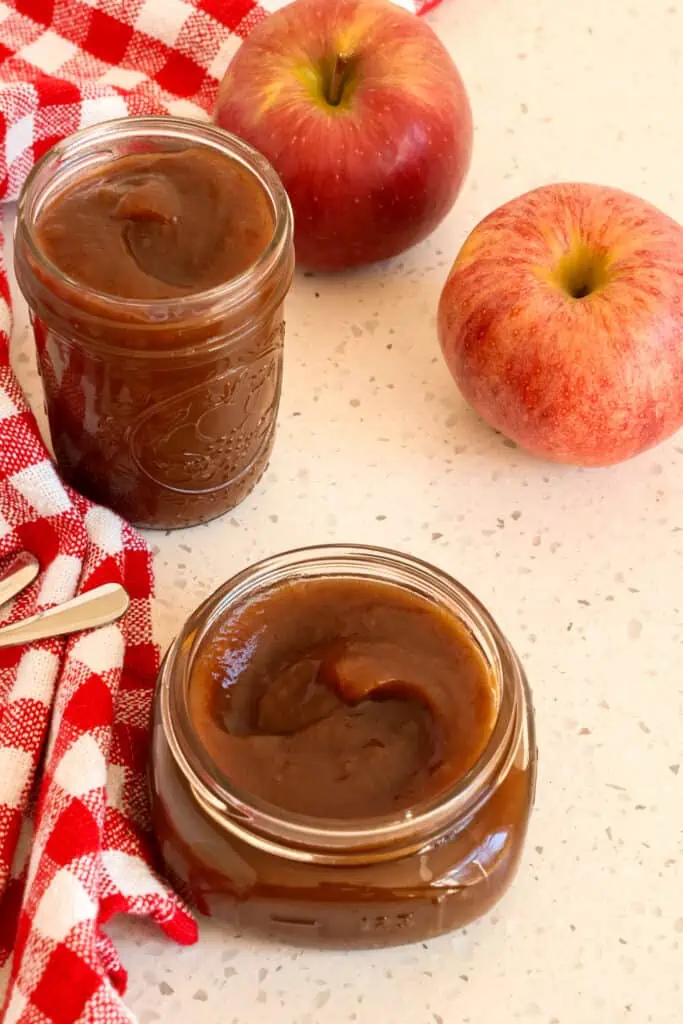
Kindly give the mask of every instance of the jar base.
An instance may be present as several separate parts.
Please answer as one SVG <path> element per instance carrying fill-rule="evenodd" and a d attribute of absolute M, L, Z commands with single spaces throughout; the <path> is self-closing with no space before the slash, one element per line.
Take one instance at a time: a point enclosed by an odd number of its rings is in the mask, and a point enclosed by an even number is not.
<path fill-rule="evenodd" d="M 264 477 L 269 467 L 272 450 L 272 443 L 261 466 L 255 467 L 256 471 L 251 479 L 242 483 L 233 500 L 217 505 L 215 499 L 203 502 L 195 501 L 192 506 L 199 511 L 194 515 L 188 515 L 189 502 L 184 506 L 181 512 L 174 514 L 154 513 L 144 516 L 134 514 L 134 509 L 140 508 L 135 502 L 131 503 L 125 498 L 119 499 L 109 493 L 106 487 L 100 486 L 88 475 L 82 474 L 69 465 L 66 459 L 55 458 L 57 468 L 63 482 L 88 500 L 106 508 L 125 519 L 133 527 L 140 530 L 160 532 L 170 532 L 208 524 L 237 509 L 252 493 Z M 200 512 L 203 503 L 205 510 Z"/>
<path fill-rule="evenodd" d="M 233 929 L 238 933 L 270 942 L 306 949 L 350 950 L 388 948 L 425 942 L 458 932 L 486 914 L 497 904 L 513 881 L 517 868 L 516 863 L 492 890 L 490 900 L 483 900 L 478 892 L 476 908 L 467 906 L 462 891 L 454 890 L 450 895 L 432 900 L 404 900 L 366 903 L 353 901 L 338 903 L 308 903 L 305 907 L 251 898 L 247 901 L 239 901 L 228 895 L 214 894 L 208 897 L 202 910 L 198 909 L 182 884 L 176 887 L 195 908 L 200 916 Z M 177 884 L 171 873 L 171 880 Z"/>

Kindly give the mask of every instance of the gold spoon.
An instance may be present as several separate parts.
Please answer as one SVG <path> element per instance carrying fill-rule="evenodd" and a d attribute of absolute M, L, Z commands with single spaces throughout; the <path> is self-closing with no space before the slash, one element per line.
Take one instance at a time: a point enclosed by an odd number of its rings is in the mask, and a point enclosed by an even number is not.
<path fill-rule="evenodd" d="M 27 587 L 38 577 L 40 570 L 40 565 L 36 557 L 25 551 L 14 560 L 12 571 L 0 578 L 0 607 L 12 600 Z"/>
<path fill-rule="evenodd" d="M 62 604 L 48 610 L 40 612 L 22 621 L 0 628 L 0 648 L 24 644 L 44 639 L 92 629 L 115 622 L 125 614 L 130 604 L 130 599 L 125 589 L 118 584 L 105 584 Z"/>

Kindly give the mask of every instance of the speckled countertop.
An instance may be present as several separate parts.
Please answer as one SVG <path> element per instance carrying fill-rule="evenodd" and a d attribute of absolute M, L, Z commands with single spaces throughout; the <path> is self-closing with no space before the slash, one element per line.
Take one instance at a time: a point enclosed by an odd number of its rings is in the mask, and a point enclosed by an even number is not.
<path fill-rule="evenodd" d="M 432 561 L 460 578 L 488 605 L 523 658 L 534 690 L 541 760 L 537 803 L 523 864 L 514 886 L 495 912 L 463 933 L 423 945 L 369 953 L 301 952 L 241 937 L 211 924 L 202 925 L 200 946 L 179 951 L 146 926 L 118 922 L 113 928 L 131 977 L 127 1002 L 142 1024 L 253 1024 L 513 1024 L 681 1024 L 683 1007 L 683 435 L 622 467 L 597 471 L 560 468 L 533 460 L 487 429 L 462 403 L 438 354 L 434 312 L 446 271 L 467 231 L 495 205 L 530 187 L 558 179 L 594 180 L 634 190 L 683 221 L 683 1 L 669 0 L 448 0 L 429 19 L 454 55 L 470 91 L 476 126 L 473 166 L 461 199 L 445 224 L 430 240 L 393 264 L 334 280 L 298 276 L 288 310 L 287 366 L 278 440 L 270 471 L 251 499 L 233 515 L 194 531 L 150 537 L 156 546 L 162 639 L 169 640 L 198 601 L 238 568 L 269 553 L 314 541 L 360 541 L 395 546 Z M 30 348 L 20 318 L 18 363 L 32 387 Z"/>

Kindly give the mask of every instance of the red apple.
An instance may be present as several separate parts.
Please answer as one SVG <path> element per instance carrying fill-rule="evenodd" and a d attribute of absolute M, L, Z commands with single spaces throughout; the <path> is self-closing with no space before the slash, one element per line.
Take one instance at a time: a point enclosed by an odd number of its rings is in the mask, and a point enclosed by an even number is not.
<path fill-rule="evenodd" d="M 252 31 L 234 57 L 221 84 L 216 111 L 217 124 L 247 140 L 270 160 L 280 175 L 294 208 L 297 262 L 315 269 L 340 269 L 392 257 L 426 237 L 446 215 L 456 199 L 469 165 L 472 139 L 471 111 L 462 80 L 451 58 L 430 27 L 414 15 L 385 0 L 298 0 L 270 16 Z"/>
<path fill-rule="evenodd" d="M 617 463 L 652 447 L 683 426 L 683 228 L 649 203 L 616 189 L 586 184 L 558 184 L 536 189 L 500 207 L 481 222 L 465 242 L 451 270 L 441 296 L 438 315 L 440 340 L 444 356 L 465 399 L 487 422 L 530 451 L 552 460 L 589 466 Z"/>

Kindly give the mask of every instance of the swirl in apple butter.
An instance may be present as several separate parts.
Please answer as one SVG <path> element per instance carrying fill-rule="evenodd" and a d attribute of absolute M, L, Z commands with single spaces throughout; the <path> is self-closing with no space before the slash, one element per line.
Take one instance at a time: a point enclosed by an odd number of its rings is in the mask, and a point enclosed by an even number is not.
<path fill-rule="evenodd" d="M 273 236 L 274 222 L 272 207 L 258 178 L 238 162 L 206 147 L 195 147 L 176 152 L 131 154 L 98 168 L 95 173 L 83 175 L 44 209 L 37 223 L 37 242 L 48 259 L 70 278 L 100 293 L 138 300 L 154 300 L 198 293 L 230 281 L 257 261 Z"/>
<path fill-rule="evenodd" d="M 201 745 L 219 770 L 240 791 L 283 810 L 312 817 L 350 819 L 392 815 L 439 796 L 455 785 L 476 762 L 491 735 L 496 713 L 495 691 L 486 660 L 462 623 L 425 598 L 392 585 L 360 578 L 303 579 L 276 586 L 233 608 L 206 637 L 194 663 L 189 692 L 190 715 Z"/>

